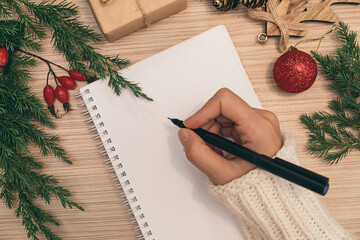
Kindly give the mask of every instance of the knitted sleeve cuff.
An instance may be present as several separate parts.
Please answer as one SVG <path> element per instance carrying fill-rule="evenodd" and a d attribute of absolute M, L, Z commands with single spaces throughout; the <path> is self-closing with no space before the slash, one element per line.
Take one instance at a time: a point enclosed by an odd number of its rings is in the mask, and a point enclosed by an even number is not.
<path fill-rule="evenodd" d="M 314 193 L 302 188 L 261 169 L 257 168 L 247 174 L 224 185 L 219 185 L 209 184 L 209 191 L 227 205 L 233 213 L 237 215 L 238 220 L 244 232 L 248 239 L 352 239 L 350 235 L 329 215 Z M 299 165 L 299 159 L 296 152 L 296 142 L 294 137 L 288 133 L 283 133 L 284 142 L 283 146 L 279 151 L 276 156 Z"/>

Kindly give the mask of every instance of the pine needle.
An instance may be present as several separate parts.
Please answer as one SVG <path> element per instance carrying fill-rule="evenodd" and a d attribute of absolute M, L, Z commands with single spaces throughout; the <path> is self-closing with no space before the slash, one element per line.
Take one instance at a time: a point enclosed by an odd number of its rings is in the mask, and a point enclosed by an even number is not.
<path fill-rule="evenodd" d="M 309 139 L 307 144 L 307 148 L 310 153 L 318 157 L 322 158 L 330 164 L 335 164 L 347 156 L 352 150 L 360 150 L 360 105 L 359 101 L 360 93 L 360 63 L 359 59 L 360 53 L 360 49 L 357 40 L 357 36 L 356 32 L 351 31 L 347 25 L 340 21 L 337 26 L 337 32 L 342 46 L 337 49 L 335 55 L 326 55 L 324 56 L 317 52 L 312 52 L 313 57 L 319 64 L 321 69 L 324 73 L 329 81 L 329 85 L 335 92 L 338 96 L 330 101 L 328 105 L 330 111 L 322 111 L 316 112 L 310 115 L 306 114 L 301 116 L 302 123 L 305 124 L 309 131 Z"/>
<path fill-rule="evenodd" d="M 23 50 L 35 52 L 39 51 L 41 44 L 47 33 L 51 32 L 51 41 L 55 50 L 64 55 L 69 64 L 69 69 L 75 69 L 90 77 L 96 76 L 102 78 L 110 76 L 109 85 L 118 96 L 124 88 L 133 92 L 135 96 L 151 100 L 142 90 L 139 85 L 123 78 L 117 71 L 128 66 L 130 62 L 118 56 L 112 57 L 99 54 L 91 44 L 98 44 L 102 38 L 88 27 L 79 21 L 77 6 L 67 1 L 51 1 L 45 0 L 38 3 L 26 0 L 2 0 L 0 6 L 0 41 L 9 52 L 10 56 L 8 64 L 0 69 L 0 198 L 8 208 L 14 208 L 15 216 L 21 218 L 29 239 L 39 239 L 42 234 L 47 239 L 62 239 L 53 233 L 50 226 L 58 226 L 59 222 L 52 216 L 33 204 L 36 199 L 41 199 L 47 204 L 51 204 L 54 198 L 58 199 L 64 208 L 76 208 L 83 211 L 83 207 L 70 199 L 71 195 L 70 191 L 60 186 L 58 180 L 52 176 L 40 173 L 44 166 L 34 158 L 30 150 L 30 145 L 37 145 L 42 156 L 47 156 L 51 154 L 67 164 L 71 163 L 60 143 L 59 137 L 47 134 L 43 128 L 55 128 L 49 113 L 29 87 L 27 82 L 31 80 L 31 68 L 35 66 L 36 60 L 31 56 L 25 55 Z"/>

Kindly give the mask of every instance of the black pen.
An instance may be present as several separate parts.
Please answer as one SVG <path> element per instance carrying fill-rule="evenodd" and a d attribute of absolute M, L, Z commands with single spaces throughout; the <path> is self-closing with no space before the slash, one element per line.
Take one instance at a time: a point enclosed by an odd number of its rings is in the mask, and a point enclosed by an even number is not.
<path fill-rule="evenodd" d="M 197 134 L 206 142 L 227 152 L 243 159 L 265 170 L 285 179 L 322 195 L 327 193 L 329 186 L 329 179 L 323 176 L 287 161 L 281 159 L 276 157 L 275 158 L 271 158 L 265 155 L 257 153 L 247 148 L 216 134 L 207 131 L 201 128 L 191 129 Z M 172 123 L 181 128 L 187 128 L 180 119 L 168 118 Z"/>

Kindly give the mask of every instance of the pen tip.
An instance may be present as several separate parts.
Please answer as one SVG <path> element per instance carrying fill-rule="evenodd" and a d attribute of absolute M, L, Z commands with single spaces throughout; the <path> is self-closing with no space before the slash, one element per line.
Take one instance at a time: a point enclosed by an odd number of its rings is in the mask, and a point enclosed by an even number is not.
<path fill-rule="evenodd" d="M 183 125 L 183 121 L 180 120 L 175 118 L 170 118 L 168 117 L 169 120 L 175 125 L 181 128 L 186 128 L 184 124 Z"/>

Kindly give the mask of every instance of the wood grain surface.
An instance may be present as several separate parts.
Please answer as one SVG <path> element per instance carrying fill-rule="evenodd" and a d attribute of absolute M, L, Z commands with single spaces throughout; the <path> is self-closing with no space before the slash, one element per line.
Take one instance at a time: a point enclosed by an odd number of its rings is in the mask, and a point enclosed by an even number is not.
<path fill-rule="evenodd" d="M 349 231 L 356 237 L 360 239 L 360 152 L 354 152 L 335 166 L 329 166 L 322 160 L 309 155 L 306 150 L 307 132 L 299 120 L 301 114 L 327 109 L 327 102 L 335 95 L 327 86 L 327 80 L 320 74 L 312 87 L 305 92 L 298 94 L 289 94 L 281 91 L 273 82 L 272 73 L 273 64 L 280 55 L 278 48 L 278 38 L 270 38 L 266 44 L 260 45 L 256 40 L 259 33 L 264 31 L 264 22 L 248 19 L 246 8 L 240 7 L 230 12 L 219 12 L 212 5 L 210 0 L 189 0 L 187 9 L 179 13 L 138 31 L 112 43 L 103 40 L 97 50 L 106 56 L 119 54 L 133 63 L 137 62 L 219 24 L 225 25 L 229 32 L 257 94 L 265 109 L 270 110 L 277 114 L 283 130 L 291 132 L 297 136 L 299 154 L 304 166 L 330 178 L 330 189 L 327 195 L 321 198 L 331 214 Z M 73 194 L 72 199 L 82 205 L 86 209 L 85 213 L 74 209 L 64 209 L 56 198 L 51 205 L 46 205 L 39 200 L 36 204 L 55 216 L 61 225 L 57 227 L 52 227 L 53 231 L 65 240 L 76 239 L 110 239 L 135 240 L 137 233 L 131 230 L 135 225 L 128 222 L 128 216 L 122 203 L 125 199 L 120 197 L 121 190 L 117 189 L 108 165 L 104 164 L 105 157 L 100 157 L 99 153 L 102 149 L 96 147 L 97 142 L 88 131 L 89 125 L 83 121 L 87 118 L 81 115 L 81 109 L 77 105 L 81 100 L 74 97 L 78 90 L 72 90 L 70 102 L 73 111 L 61 119 L 54 119 L 57 128 L 47 132 L 59 135 L 62 143 L 73 163 L 71 167 L 52 157 L 42 158 L 35 147 L 33 152 L 39 161 L 43 162 L 45 167 L 44 172 L 53 175 L 59 180 L 61 185 L 69 189 Z M 26 239 L 26 234 L 19 218 L 15 217 L 13 212 L 0 203 L 0 239 Z M 350 25 L 351 29 L 360 32 L 360 7 L 352 5 L 334 5 L 330 6 L 342 20 Z M 46 64 L 39 63 L 32 73 L 33 77 L 30 83 L 33 91 L 41 98 L 47 72 Z M 74 1 L 79 7 L 81 20 L 100 33 L 87 1 Z M 48 37 L 41 51 L 41 56 L 62 65 L 67 65 L 62 56 L 55 52 Z M 314 38 L 323 35 L 332 25 L 323 23 L 306 23 L 309 31 L 308 38 Z M 322 53 L 330 53 L 335 50 L 339 43 L 335 36 L 331 35 L 323 41 L 319 50 Z M 308 52 L 317 47 L 317 41 L 300 45 L 300 49 Z M 294 44 L 302 39 L 293 37 L 289 43 Z M 79 84 L 78 89 L 85 84 Z"/>

